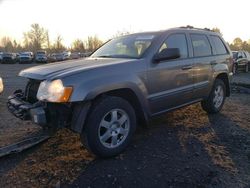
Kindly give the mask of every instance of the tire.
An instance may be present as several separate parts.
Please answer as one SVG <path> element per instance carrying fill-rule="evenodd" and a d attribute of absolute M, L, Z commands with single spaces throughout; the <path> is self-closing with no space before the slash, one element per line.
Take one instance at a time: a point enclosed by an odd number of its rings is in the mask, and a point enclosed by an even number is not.
<path fill-rule="evenodd" d="M 208 98 L 208 99 L 202 101 L 201 104 L 202 107 L 207 113 L 212 114 L 220 112 L 220 111 L 222 108 L 223 107 L 226 95 L 226 89 L 225 85 L 223 81 L 219 79 L 216 79 L 214 83 L 213 87 Z"/>
<path fill-rule="evenodd" d="M 111 157 L 117 155 L 123 151 L 127 147 L 130 142 L 133 135 L 136 129 L 136 117 L 135 112 L 133 108 L 130 103 L 123 99 L 119 97 L 108 96 L 97 101 L 95 103 L 91 109 L 87 119 L 85 127 L 81 135 L 81 141 L 91 152 L 97 156 L 106 158 L 107 157 Z"/>
<path fill-rule="evenodd" d="M 234 75 L 237 73 L 237 66 L 234 62 L 233 66 L 233 70 L 232 71 Z"/>

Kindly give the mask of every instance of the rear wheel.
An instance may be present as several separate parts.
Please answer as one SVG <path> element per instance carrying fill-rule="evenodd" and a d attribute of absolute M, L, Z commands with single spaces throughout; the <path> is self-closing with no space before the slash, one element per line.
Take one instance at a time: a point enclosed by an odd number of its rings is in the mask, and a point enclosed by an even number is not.
<path fill-rule="evenodd" d="M 88 117 L 86 126 L 84 130 L 81 135 L 81 140 L 84 145 L 93 153 L 98 156 L 103 157 L 109 157 L 114 156 L 120 153 L 127 147 L 131 140 L 132 136 L 135 131 L 136 127 L 136 118 L 134 110 L 132 106 L 125 100 L 119 97 L 114 97 L 110 96 L 101 99 L 94 104 Z"/>
<path fill-rule="evenodd" d="M 214 85 L 210 94 L 208 98 L 208 99 L 205 100 L 201 102 L 201 103 L 203 110 L 204 110 L 209 113 L 218 113 L 222 108 L 225 100 L 226 94 L 226 89 L 225 85 L 223 81 L 219 79 L 216 79 L 214 83 Z"/>

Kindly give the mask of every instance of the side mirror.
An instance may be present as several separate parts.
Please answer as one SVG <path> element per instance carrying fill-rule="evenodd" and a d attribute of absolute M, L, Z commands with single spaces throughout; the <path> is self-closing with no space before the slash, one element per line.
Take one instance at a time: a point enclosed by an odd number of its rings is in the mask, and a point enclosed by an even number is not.
<path fill-rule="evenodd" d="M 180 52 L 178 48 L 166 48 L 164 49 L 159 53 L 154 56 L 154 62 L 157 63 L 158 63 L 162 61 L 167 60 L 176 59 L 180 57 Z"/>

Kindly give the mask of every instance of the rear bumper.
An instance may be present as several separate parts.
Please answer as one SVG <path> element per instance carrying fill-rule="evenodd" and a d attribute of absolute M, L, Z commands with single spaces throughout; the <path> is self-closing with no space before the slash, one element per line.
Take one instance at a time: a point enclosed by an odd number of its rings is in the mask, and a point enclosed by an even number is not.
<path fill-rule="evenodd" d="M 37 59 L 34 61 L 43 63 L 47 62 L 47 59 Z"/>
<path fill-rule="evenodd" d="M 45 109 L 42 103 L 40 102 L 34 103 L 36 104 L 31 104 L 23 100 L 22 93 L 17 93 L 13 95 L 8 97 L 8 100 L 7 105 L 8 109 L 14 116 L 23 120 L 30 120 L 37 124 L 41 126 L 45 126 L 47 123 L 47 121 Z"/>

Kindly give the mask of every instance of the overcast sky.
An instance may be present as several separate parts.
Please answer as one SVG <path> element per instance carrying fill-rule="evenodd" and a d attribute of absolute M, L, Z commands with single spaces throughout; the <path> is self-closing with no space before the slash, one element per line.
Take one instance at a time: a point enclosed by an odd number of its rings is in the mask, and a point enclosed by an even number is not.
<path fill-rule="evenodd" d="M 84 39 L 88 36 L 92 35 L 96 35 L 104 40 L 108 39 L 117 33 L 117 31 L 128 31 L 132 32 L 161 30 L 174 27 L 189 25 L 202 28 L 207 27 L 211 28 L 216 27 L 220 28 L 225 39 L 230 42 L 236 37 L 240 37 L 245 40 L 250 39 L 250 0 L 244 0 L 232 1 L 224 0 L 0 0 L 0 37 L 7 36 L 21 40 L 24 32 L 29 30 L 32 23 L 37 23 L 49 30 L 52 40 L 60 33 L 63 38 L 63 42 L 68 46 L 76 38 Z"/>

